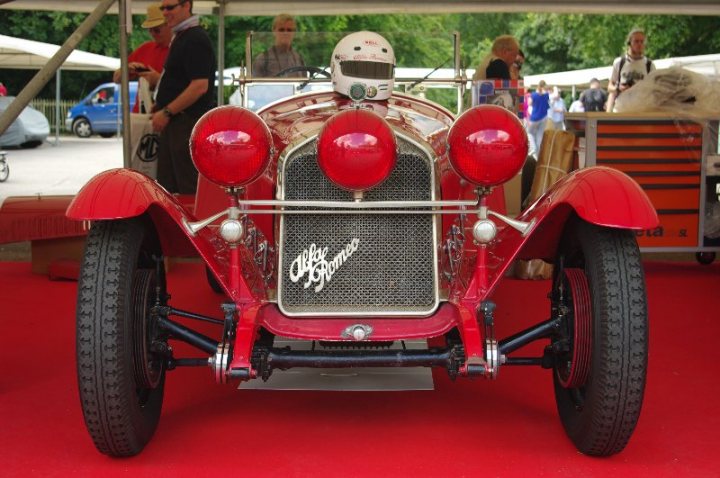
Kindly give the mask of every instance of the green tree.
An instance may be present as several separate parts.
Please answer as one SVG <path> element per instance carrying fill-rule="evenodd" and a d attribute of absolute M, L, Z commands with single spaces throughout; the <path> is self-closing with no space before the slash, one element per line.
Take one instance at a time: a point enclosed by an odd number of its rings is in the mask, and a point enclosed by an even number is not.
<path fill-rule="evenodd" d="M 464 67 L 474 68 L 488 52 L 494 38 L 502 34 L 512 34 L 517 37 L 526 55 L 525 74 L 550 72 L 610 65 L 614 58 L 623 52 L 625 36 L 634 26 L 642 26 L 648 34 L 648 56 L 655 59 L 677 56 L 706 54 L 720 52 L 720 16 L 603 15 L 557 14 L 484 13 L 480 14 L 414 15 L 351 15 L 298 17 L 299 34 L 296 46 L 309 65 L 328 66 L 330 53 L 342 32 L 369 30 L 387 34 L 394 47 L 399 65 L 433 67 L 443 64 L 451 67 L 453 55 L 451 33 L 457 31 L 461 36 L 461 59 Z M 79 13 L 5 10 L 0 17 L 0 31 L 8 35 L 61 45 L 87 16 Z M 247 31 L 267 32 L 271 30 L 272 16 L 226 17 L 225 62 L 227 66 L 243 65 L 245 61 L 245 40 Z M 118 19 L 114 14 L 104 17 L 86 39 L 79 44 L 80 49 L 104 55 L 119 56 Z M 111 81 L 111 72 L 79 72 L 63 71 L 62 92 L 64 98 L 79 98 L 103 81 Z M 0 72 L 11 93 L 16 93 L 35 75 L 35 70 L 4 70 Z M 140 26 L 145 15 L 134 15 L 133 20 L 134 30 L 129 40 L 131 50 L 150 38 Z M 216 46 L 218 18 L 204 15 L 201 21 Z M 329 32 L 311 44 L 300 42 L 302 32 Z M 56 95 L 52 82 L 39 93 L 41 97 L 52 98 Z M 255 45 L 253 54 L 259 53 L 263 44 Z"/>

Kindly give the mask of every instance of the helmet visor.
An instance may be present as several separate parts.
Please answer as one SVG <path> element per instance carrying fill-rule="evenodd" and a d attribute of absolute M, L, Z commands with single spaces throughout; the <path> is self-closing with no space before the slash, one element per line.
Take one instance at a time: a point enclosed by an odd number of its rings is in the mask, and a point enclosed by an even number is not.
<path fill-rule="evenodd" d="M 385 63 L 370 61 L 344 61 L 340 63 L 342 75 L 350 77 L 368 79 L 392 79 L 394 76 L 394 65 L 389 63 Z"/>

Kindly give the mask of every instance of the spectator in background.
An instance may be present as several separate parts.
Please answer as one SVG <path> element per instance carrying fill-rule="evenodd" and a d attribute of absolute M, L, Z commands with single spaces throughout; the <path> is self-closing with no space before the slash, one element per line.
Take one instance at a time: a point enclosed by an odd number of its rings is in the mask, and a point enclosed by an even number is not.
<path fill-rule="evenodd" d="M 0 96 L 7 96 L 7 89 L 3 83 L 1 81 L 0 83 Z"/>
<path fill-rule="evenodd" d="M 519 49 L 514 63 L 510 69 L 511 79 L 516 80 L 522 80 L 522 75 L 521 71 L 525 61 L 525 56 L 523 50 Z M 525 93 L 521 106 L 520 112 L 520 116 L 524 126 L 527 127 L 528 115 L 530 114 L 529 103 L 529 99 L 530 93 Z"/>
<path fill-rule="evenodd" d="M 521 71 L 525 61 L 525 56 L 523 51 L 520 48 L 513 64 L 510 68 L 510 73 L 511 79 L 516 80 L 521 80 L 522 76 Z"/>
<path fill-rule="evenodd" d="M 573 101 L 568 110 L 569 113 L 583 112 L 585 111 L 584 106 L 581 100 L 579 98 L 574 100 Z"/>
<path fill-rule="evenodd" d="M 564 117 L 567 109 L 564 101 L 560 94 L 560 89 L 555 85 L 552 92 L 549 97 L 550 100 L 548 116 L 552 123 L 554 130 L 565 130 Z"/>
<path fill-rule="evenodd" d="M 214 106 L 215 102 L 213 93 L 216 67 L 216 59 L 208 33 L 199 25 L 199 17 L 192 14 L 193 0 L 162 0 L 161 9 L 167 24 L 172 30 L 174 35 L 162 74 L 156 87 L 156 101 L 152 118 L 153 130 L 161 132 L 159 137 L 157 181 L 171 193 L 192 194 L 196 191 L 198 174 L 190 157 L 189 141 L 194 125 L 200 117 Z"/>
<path fill-rule="evenodd" d="M 608 97 L 607 93 L 600 87 L 600 81 L 596 78 L 592 78 L 590 81 L 590 87 L 582 92 L 579 99 L 582 103 L 585 112 L 605 111 Z"/>
<path fill-rule="evenodd" d="M 304 61 L 301 55 L 292 48 L 292 42 L 297 28 L 296 23 L 293 17 L 287 14 L 279 14 L 274 19 L 272 25 L 272 30 L 274 38 L 274 45 L 264 52 L 258 55 L 253 62 L 252 67 L 252 75 L 255 77 L 274 77 L 285 70 L 293 67 L 304 66 Z M 299 71 L 282 75 L 289 77 L 306 77 L 306 72 Z"/>
<path fill-rule="evenodd" d="M 646 36 L 643 30 L 635 27 L 628 35 L 626 39 L 626 50 L 625 54 L 615 59 L 613 65 L 608 87 L 609 95 L 606 108 L 608 112 L 613 111 L 615 101 L 620 94 L 632 87 L 635 83 L 644 79 L 646 75 L 655 70 L 655 65 L 645 55 Z"/>
<path fill-rule="evenodd" d="M 502 35 L 495 39 L 492 46 L 491 53 L 486 56 L 480 64 L 474 73 L 473 80 L 484 79 L 503 79 L 508 80 L 512 79 L 511 72 L 511 68 L 515 62 L 520 50 L 518 41 L 512 35 Z"/>
<path fill-rule="evenodd" d="M 143 43 L 128 56 L 129 80 L 145 78 L 152 89 L 157 84 L 169 51 L 169 47 L 172 36 L 172 31 L 166 22 L 159 4 L 150 4 L 147 8 L 146 18 L 141 26 L 149 32 L 152 40 Z M 139 113 L 140 95 L 138 93 L 132 112 Z M 113 75 L 113 81 L 119 84 L 121 75 L 119 68 Z"/>
<path fill-rule="evenodd" d="M 546 82 L 541 79 L 536 90 L 531 94 L 530 99 L 529 106 L 531 110 L 527 129 L 531 139 L 531 146 L 536 157 L 539 157 L 542 138 L 546 127 L 546 123 L 550 102 L 549 94 L 546 90 Z"/>

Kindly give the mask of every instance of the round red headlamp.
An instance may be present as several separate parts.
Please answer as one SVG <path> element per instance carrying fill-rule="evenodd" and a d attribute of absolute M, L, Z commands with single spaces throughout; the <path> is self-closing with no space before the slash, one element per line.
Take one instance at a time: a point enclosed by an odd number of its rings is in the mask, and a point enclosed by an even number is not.
<path fill-rule="evenodd" d="M 190 144 L 192 160 L 200 173 L 212 182 L 224 187 L 238 187 L 250 183 L 264 172 L 270 160 L 272 141 L 269 129 L 259 116 L 253 112 L 238 106 L 223 106 L 213 109 L 202 116 L 193 129 Z"/>
<path fill-rule="evenodd" d="M 318 141 L 318 163 L 321 170 L 333 183 L 347 190 L 358 191 L 370 189 L 380 184 L 390 175 L 396 164 L 396 137 L 387 122 L 377 114 L 367 110 L 353 109 L 337 113 L 328 120 L 320 133 Z"/>
<path fill-rule="evenodd" d="M 448 134 L 449 156 L 450 162 L 457 173 L 468 181 L 479 186 L 488 187 L 504 183 L 514 177 L 521 169 L 527 157 L 528 141 L 526 132 L 520 121 L 512 112 L 494 105 L 479 105 L 465 112 L 457 119 Z"/>

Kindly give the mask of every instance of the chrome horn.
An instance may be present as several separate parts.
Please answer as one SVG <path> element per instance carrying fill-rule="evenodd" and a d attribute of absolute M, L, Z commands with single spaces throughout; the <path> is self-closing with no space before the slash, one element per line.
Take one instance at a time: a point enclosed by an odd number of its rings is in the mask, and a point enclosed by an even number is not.
<path fill-rule="evenodd" d="M 512 219 L 508 217 L 490 210 L 488 210 L 487 215 L 496 217 L 506 224 L 520 232 L 523 237 L 528 234 L 536 222 L 534 218 L 532 221 L 528 222 Z"/>
<path fill-rule="evenodd" d="M 195 236 L 197 232 L 223 216 L 230 214 L 232 208 L 229 208 L 214 215 L 202 220 L 194 222 L 189 222 L 184 216 L 182 219 L 183 226 L 184 226 L 191 236 Z"/>

